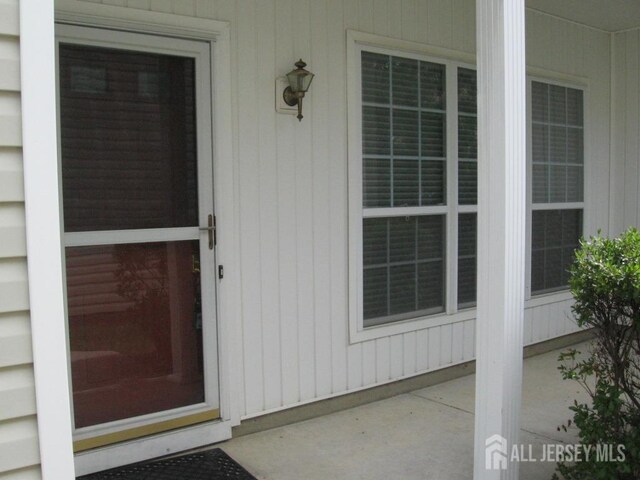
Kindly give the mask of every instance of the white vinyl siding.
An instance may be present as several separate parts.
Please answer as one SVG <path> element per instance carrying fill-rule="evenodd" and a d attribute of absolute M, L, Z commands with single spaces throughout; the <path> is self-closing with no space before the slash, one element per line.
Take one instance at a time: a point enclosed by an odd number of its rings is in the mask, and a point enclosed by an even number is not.
<path fill-rule="evenodd" d="M 34 379 L 33 374 L 28 294 L 22 156 L 20 84 L 19 79 L 19 9 L 17 0 L 0 0 L 0 479 L 20 478 L 29 479 L 40 479 Z"/>
<path fill-rule="evenodd" d="M 613 53 L 612 120 L 613 124 L 611 180 L 612 203 L 610 210 L 610 224 L 613 232 L 619 233 L 632 226 L 636 227 L 640 226 L 640 161 L 640 29 L 613 34 Z"/>
<path fill-rule="evenodd" d="M 472 63 L 475 49 L 475 1 L 421 0 L 399 2 L 395 0 L 219 0 L 201 1 L 111 0 L 97 3 L 130 5 L 133 18 L 145 10 L 229 21 L 233 27 L 231 41 L 231 75 L 236 94 L 233 99 L 234 145 L 234 193 L 238 199 L 237 252 L 239 259 L 239 289 L 241 341 L 229 347 L 240 353 L 233 385 L 234 405 L 242 419 L 396 380 L 473 359 L 475 324 L 473 309 L 453 324 L 394 322 L 396 328 L 377 338 L 364 335 L 354 342 L 345 325 L 349 316 L 348 194 L 352 187 L 347 180 L 348 122 L 347 73 L 345 28 L 456 53 L 465 63 Z M 593 161 L 585 171 L 585 232 L 606 231 L 609 215 L 609 35 L 529 10 L 527 14 L 527 62 L 536 72 L 588 79 L 590 89 L 585 105 L 591 120 L 585 131 L 585 147 Z M 525 317 L 525 343 L 530 344 L 575 331 L 570 318 L 570 300 L 540 297 L 528 302 Z M 317 75 L 305 99 L 303 121 L 275 113 L 273 80 L 289 71 L 300 56 L 309 64 L 308 69 Z"/>
<path fill-rule="evenodd" d="M 584 92 L 579 89 L 533 80 L 530 87 L 531 103 L 531 149 L 531 195 L 532 201 L 531 224 L 531 294 L 536 294 L 567 289 L 569 276 L 568 270 L 574 259 L 574 252 L 583 233 L 584 169 Z"/>

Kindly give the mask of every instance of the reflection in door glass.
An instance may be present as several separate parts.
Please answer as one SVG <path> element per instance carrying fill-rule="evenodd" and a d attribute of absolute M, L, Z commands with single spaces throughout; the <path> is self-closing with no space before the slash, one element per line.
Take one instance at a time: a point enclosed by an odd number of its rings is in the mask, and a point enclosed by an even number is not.
<path fill-rule="evenodd" d="M 197 241 L 184 241 L 81 247 L 67 247 L 66 254 L 68 309 L 75 424 L 78 428 L 204 402 L 204 394 L 200 281 Z"/>

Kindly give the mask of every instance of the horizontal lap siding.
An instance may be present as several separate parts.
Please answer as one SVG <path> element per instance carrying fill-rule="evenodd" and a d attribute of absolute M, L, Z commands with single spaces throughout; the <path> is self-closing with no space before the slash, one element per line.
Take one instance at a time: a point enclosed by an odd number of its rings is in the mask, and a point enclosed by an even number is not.
<path fill-rule="evenodd" d="M 19 56 L 19 9 L 17 0 L 0 0 L 0 476 L 0 480 L 36 479 L 40 478 L 35 396 L 31 348 L 26 257 L 25 219 L 21 146 L 21 118 Z"/>
<path fill-rule="evenodd" d="M 475 354 L 475 322 L 471 320 L 351 345 L 348 336 L 348 292 L 346 66 L 345 32 L 347 28 L 473 53 L 475 49 L 475 2 L 471 0 L 115 0 L 101 3 L 228 21 L 231 25 L 234 142 L 240 230 L 242 324 L 243 378 L 237 379 L 243 399 L 239 414 L 246 417 L 399 379 L 473 359 Z M 587 147 L 594 161 L 587 169 L 587 230 L 608 229 L 609 207 L 609 75 L 609 35 L 528 11 L 528 63 L 539 68 L 589 79 Z M 304 104 L 304 119 L 300 123 L 292 116 L 275 114 L 273 80 L 286 73 L 301 56 L 316 76 Z M 526 313 L 526 343 L 534 343 L 573 331 L 569 316 L 570 301 L 529 309 Z"/>

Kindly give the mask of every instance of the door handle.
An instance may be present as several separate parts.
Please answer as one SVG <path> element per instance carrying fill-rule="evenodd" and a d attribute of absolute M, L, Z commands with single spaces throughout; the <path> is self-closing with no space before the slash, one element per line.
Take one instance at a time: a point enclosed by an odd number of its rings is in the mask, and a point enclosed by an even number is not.
<path fill-rule="evenodd" d="M 192 273 L 200 273 L 200 260 L 195 254 L 193 255 L 192 256 Z"/>
<path fill-rule="evenodd" d="M 212 214 L 208 214 L 208 227 L 199 227 L 199 231 L 208 231 L 208 245 L 210 250 L 212 250 L 214 246 L 216 239 L 216 231 L 215 218 Z"/>

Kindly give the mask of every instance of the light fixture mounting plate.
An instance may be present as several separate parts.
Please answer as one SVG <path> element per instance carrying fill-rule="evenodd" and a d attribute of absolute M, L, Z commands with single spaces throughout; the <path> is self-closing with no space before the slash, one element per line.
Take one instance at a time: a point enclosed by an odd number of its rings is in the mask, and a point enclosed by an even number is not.
<path fill-rule="evenodd" d="M 283 96 L 284 91 L 289 85 L 287 78 L 284 76 L 276 78 L 275 83 L 275 108 L 277 113 L 295 115 L 297 115 L 298 111 L 296 105 L 291 106 L 286 103 Z"/>

